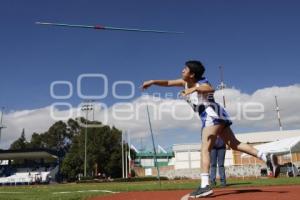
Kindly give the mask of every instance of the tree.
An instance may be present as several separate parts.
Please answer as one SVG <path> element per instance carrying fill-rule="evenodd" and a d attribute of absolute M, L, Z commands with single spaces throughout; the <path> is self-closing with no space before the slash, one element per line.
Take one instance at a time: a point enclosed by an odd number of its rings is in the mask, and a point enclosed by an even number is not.
<path fill-rule="evenodd" d="M 67 126 L 64 122 L 60 121 L 54 123 L 45 134 L 43 139 L 45 144 L 45 147 L 47 148 L 54 149 L 58 149 L 56 150 L 63 148 L 64 144 L 64 141 L 68 134 L 67 133 Z"/>
<path fill-rule="evenodd" d="M 104 173 L 109 176 L 114 177 L 121 177 L 122 172 L 121 163 L 121 131 L 115 128 L 116 127 L 111 128 L 108 126 L 101 126 L 103 127 L 91 128 L 87 128 L 87 171 L 89 176 L 96 171 L 102 174 Z M 85 127 L 83 127 L 78 135 L 74 136 L 72 142 L 69 152 L 67 153 L 62 165 L 62 173 L 69 181 L 76 180 L 78 174 L 83 173 L 84 157 L 84 149 Z"/>
<path fill-rule="evenodd" d="M 10 149 L 13 150 L 23 150 L 27 148 L 27 142 L 25 136 L 25 129 L 23 128 L 20 138 L 19 138 L 11 144 Z"/>
<path fill-rule="evenodd" d="M 34 132 L 31 137 L 31 141 L 29 142 L 27 146 L 28 146 L 29 149 L 44 148 L 45 144 L 43 142 L 43 134 L 39 134 Z"/>
<path fill-rule="evenodd" d="M 46 132 L 38 134 L 39 133 L 33 133 L 31 139 L 31 140 L 28 144 L 28 148 L 47 148 L 56 150 L 61 151 L 65 154 L 68 150 L 72 141 L 73 136 L 80 133 L 80 127 L 77 121 L 72 119 L 69 119 L 66 123 L 62 121 L 59 121 L 53 124 Z"/>
<path fill-rule="evenodd" d="M 11 149 L 40 148 L 46 148 L 58 151 L 60 156 L 59 161 L 60 163 L 62 160 L 61 171 L 68 181 L 76 180 L 79 173 L 83 173 L 84 169 L 85 141 L 85 134 L 86 128 L 80 126 L 77 120 L 80 120 L 82 124 L 89 123 L 87 124 L 101 125 L 101 122 L 92 121 L 94 122 L 87 121 L 83 118 L 75 120 L 70 118 L 67 122 L 59 121 L 54 123 L 46 132 L 40 133 L 33 133 L 30 142 L 26 142 L 24 129 L 20 138 L 15 141 L 11 146 Z M 104 173 L 109 176 L 114 177 L 121 177 L 122 172 L 121 161 L 121 131 L 114 127 L 110 128 L 109 126 L 99 126 L 92 128 L 87 128 L 87 171 L 89 176 L 97 172 Z"/>
<path fill-rule="evenodd" d="M 64 176 L 64 178 L 68 180 L 69 181 L 74 181 L 78 178 L 77 177 L 78 174 L 83 172 L 83 159 L 80 150 L 80 136 L 78 135 L 73 137 L 72 144 L 68 152 L 63 160 L 61 171 Z"/>

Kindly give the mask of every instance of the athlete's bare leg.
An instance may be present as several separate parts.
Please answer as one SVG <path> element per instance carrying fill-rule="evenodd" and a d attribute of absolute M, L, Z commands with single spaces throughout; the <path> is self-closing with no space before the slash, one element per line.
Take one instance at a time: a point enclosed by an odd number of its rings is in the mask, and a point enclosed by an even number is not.
<path fill-rule="evenodd" d="M 201 155 L 201 173 L 209 173 L 210 163 L 210 153 L 213 146 L 215 142 L 217 135 L 221 135 L 220 134 L 223 130 L 225 126 L 226 125 L 221 124 L 219 125 L 210 126 L 203 128 L 202 133 Z"/>
<path fill-rule="evenodd" d="M 228 146 L 234 150 L 240 151 L 244 153 L 246 153 L 255 157 L 257 157 L 259 151 L 250 145 L 245 143 L 241 143 L 238 139 L 237 140 L 234 134 L 229 126 L 228 126 L 224 128 L 222 132 L 219 133 L 219 135 Z"/>

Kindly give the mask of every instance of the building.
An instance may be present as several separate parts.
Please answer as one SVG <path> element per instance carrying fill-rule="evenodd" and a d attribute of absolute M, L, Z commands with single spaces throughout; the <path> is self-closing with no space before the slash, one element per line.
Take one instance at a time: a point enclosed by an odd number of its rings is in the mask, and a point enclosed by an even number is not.
<path fill-rule="evenodd" d="M 136 153 L 136 158 L 134 164 L 136 166 L 145 168 L 154 167 L 155 167 L 154 153 L 146 151 L 147 152 L 140 152 Z M 160 152 L 156 154 L 157 164 L 159 166 L 166 166 L 173 165 L 173 159 L 172 159 L 174 156 L 173 152 Z"/>
<path fill-rule="evenodd" d="M 185 177 L 197 179 L 200 178 L 201 143 L 189 143 L 184 144 L 174 144 L 172 148 L 173 152 L 158 154 L 157 159 L 160 170 L 160 175 L 172 178 L 181 177 Z M 232 150 L 228 148 L 226 154 L 225 161 L 226 173 L 228 177 L 261 176 L 261 169 L 266 167 L 265 163 L 258 159 L 252 156 L 243 157 L 241 152 Z M 283 131 L 271 131 L 236 134 L 237 139 L 244 143 L 247 143 L 251 145 L 257 145 L 280 140 L 282 139 L 300 136 L 300 130 L 287 130 Z M 148 175 L 157 176 L 157 171 L 154 165 L 154 154 L 150 152 L 141 152 L 137 154 L 137 158 L 135 161 L 136 165 L 135 170 L 138 171 L 137 175 L 142 176 Z M 300 153 L 293 153 L 291 159 L 290 155 L 285 155 L 279 156 L 279 160 L 280 164 L 290 163 L 292 159 L 294 164 L 300 167 Z"/>
<path fill-rule="evenodd" d="M 59 181 L 58 173 L 59 175 L 60 158 L 58 152 L 50 149 L 32 149 L 28 150 L 0 150 L 0 185 L 8 185 L 27 184 L 31 184 L 48 183 L 54 181 Z"/>
<path fill-rule="evenodd" d="M 201 145 L 200 143 L 196 143 L 192 144 L 173 144 L 174 160 L 174 164 L 175 176 L 179 176 L 183 175 L 196 178 L 200 176 L 200 163 L 201 157 L 200 153 Z M 251 174 L 256 176 L 260 175 L 260 171 L 261 167 L 265 167 L 265 164 L 260 160 L 252 156 L 243 158 L 241 152 L 228 149 L 226 153 L 225 164 L 227 171 L 228 176 L 251 176 Z M 300 130 L 288 130 L 284 131 L 279 131 L 257 132 L 238 134 L 236 134 L 237 139 L 244 143 L 252 145 L 262 144 L 296 136 L 300 136 Z M 291 160 L 290 156 L 283 155 L 279 157 L 279 162 L 282 164 L 292 161 Z M 300 165 L 300 153 L 292 153 L 293 160 L 296 164 Z M 246 170 L 244 165 L 250 165 Z M 252 168 L 251 170 L 248 169 Z"/>
<path fill-rule="evenodd" d="M 154 152 L 148 151 L 136 151 L 136 157 L 134 161 L 134 170 L 137 176 L 156 176 L 157 174 L 157 166 L 159 167 L 161 172 L 172 170 L 174 170 L 174 153 L 165 151 L 162 147 L 158 146 L 159 151 L 157 152 L 156 157 L 156 161 L 157 165 L 155 165 L 155 156 Z"/>

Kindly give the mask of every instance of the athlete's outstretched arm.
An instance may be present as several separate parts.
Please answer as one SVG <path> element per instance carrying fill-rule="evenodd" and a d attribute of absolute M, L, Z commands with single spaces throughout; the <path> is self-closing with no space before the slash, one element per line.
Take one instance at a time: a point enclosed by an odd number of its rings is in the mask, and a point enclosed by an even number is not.
<path fill-rule="evenodd" d="M 178 79 L 174 80 L 152 80 L 146 81 L 142 84 L 141 88 L 144 90 L 148 88 L 153 85 L 155 85 L 167 87 L 177 86 L 180 87 L 184 87 L 185 83 L 186 82 L 182 79 Z"/>

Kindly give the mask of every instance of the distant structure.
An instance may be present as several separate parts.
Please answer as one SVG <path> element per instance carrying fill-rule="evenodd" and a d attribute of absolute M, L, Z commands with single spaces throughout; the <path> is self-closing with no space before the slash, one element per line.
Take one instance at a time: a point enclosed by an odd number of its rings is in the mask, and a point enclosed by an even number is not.
<path fill-rule="evenodd" d="M 1 139 L 2 129 L 5 128 L 6 128 L 3 124 L 3 115 L 4 107 L 1 108 L 1 112 L 0 125 L 0 142 L 1 144 Z"/>
<path fill-rule="evenodd" d="M 155 156 L 153 151 L 149 151 L 145 150 L 141 151 L 142 150 L 137 150 L 132 144 L 131 149 L 134 150 L 136 153 L 136 158 L 134 162 L 135 167 L 140 167 L 144 168 L 155 167 L 157 163 L 158 166 L 165 166 L 172 165 L 171 163 L 174 156 L 173 152 L 171 151 L 167 151 L 162 147 L 159 144 L 157 147 L 158 151 L 157 152 L 157 162 L 155 165 Z"/>
<path fill-rule="evenodd" d="M 220 72 L 220 85 L 218 85 L 218 89 L 222 91 L 223 105 L 224 108 L 226 108 L 226 104 L 224 90 L 226 87 L 225 83 L 224 85 L 223 71 L 223 67 L 221 66 L 219 66 Z"/>
<path fill-rule="evenodd" d="M 201 143 L 184 143 L 182 144 L 174 144 L 173 147 L 174 158 L 173 169 L 171 167 L 166 173 L 162 173 L 162 176 L 175 177 L 187 177 L 196 179 L 200 178 Z M 252 156 L 243 156 L 243 153 L 228 148 L 226 153 L 225 162 L 224 164 L 226 168 L 226 176 L 230 177 L 248 177 L 246 176 L 252 177 L 256 176 L 257 177 L 261 176 L 261 170 L 267 168 L 264 162 Z M 278 131 L 265 131 L 259 132 L 239 133 L 235 134 L 238 140 L 242 141 L 243 143 L 247 143 L 253 146 L 267 143 L 300 136 L 300 130 L 285 130 L 281 131 L 277 130 Z M 298 149 L 291 149 L 289 153 L 283 155 L 279 155 L 278 158 L 279 163 L 286 166 L 286 163 L 292 163 L 298 168 L 300 165 L 300 153 Z M 282 174 L 286 174 L 287 170 L 284 171 L 284 166 Z M 294 173 L 299 175 L 300 173 Z M 289 149 L 288 145 L 286 148 Z"/>
<path fill-rule="evenodd" d="M 275 111 L 276 109 L 278 121 L 280 130 L 281 132 L 283 130 L 281 120 L 280 111 L 278 103 L 277 96 L 275 96 L 275 102 L 276 106 Z"/>
<path fill-rule="evenodd" d="M 35 149 L 19 150 L 0 150 L 0 186 L 17 185 L 47 184 L 51 182 L 62 182 L 62 177 L 60 171 L 61 164 L 62 158 L 58 151 L 50 149 L 40 148 Z"/>

